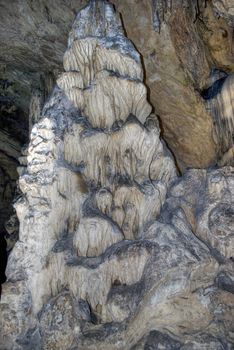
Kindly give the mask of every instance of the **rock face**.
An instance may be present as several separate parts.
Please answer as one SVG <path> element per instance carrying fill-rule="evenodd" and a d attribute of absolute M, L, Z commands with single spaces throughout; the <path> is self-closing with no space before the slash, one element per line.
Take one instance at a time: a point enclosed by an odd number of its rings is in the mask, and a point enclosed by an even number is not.
<path fill-rule="evenodd" d="M 124 25 L 128 36 L 134 43 L 143 56 L 146 75 L 146 83 L 149 89 L 151 102 L 160 118 L 163 130 L 163 135 L 168 145 L 175 156 L 178 166 L 182 170 L 188 167 L 206 167 L 216 163 L 217 159 L 217 146 L 213 124 L 213 118 L 206 110 L 200 91 L 206 87 L 211 68 L 215 67 L 227 70 L 233 69 L 232 38 L 232 28 L 228 29 L 224 21 L 216 23 L 214 19 L 212 2 L 198 1 L 184 1 L 180 0 L 166 1 L 113 1 L 118 11 L 122 13 Z M 160 22 L 160 33 L 158 33 L 158 26 L 153 26 L 155 13 Z M 222 30 L 227 31 L 227 37 L 222 37 Z M 196 4 L 200 4 L 199 9 Z"/>
<path fill-rule="evenodd" d="M 223 0 L 225 1 L 214 0 L 214 6 L 218 14 L 223 17 L 228 19 L 228 20 L 233 26 L 234 22 L 234 5 L 232 1 L 233 0 Z"/>
<path fill-rule="evenodd" d="M 103 349 L 233 349 L 234 285 L 233 263 L 234 249 L 233 234 L 234 170 L 231 166 L 213 170 L 190 170 L 179 180 L 171 155 L 161 139 L 157 117 L 151 111 L 143 79 L 143 72 L 139 55 L 130 41 L 125 37 L 120 20 L 109 2 L 97 0 L 91 2 L 78 13 L 69 37 L 68 48 L 64 56 L 64 72 L 58 77 L 57 84 L 40 117 L 34 113 L 38 121 L 32 128 L 29 147 L 21 163 L 19 184 L 23 195 L 15 205 L 20 222 L 19 239 L 9 257 L 7 271 L 8 281 L 4 284 L 0 308 L 0 349 Z"/>
<path fill-rule="evenodd" d="M 219 165 L 223 166 L 229 164 L 234 164 L 234 144 L 233 146 L 234 135 L 234 75 L 230 74 L 229 76 L 225 75 L 218 79 L 214 81 L 212 85 L 206 90 L 204 92 L 204 97 L 206 101 L 207 108 L 214 117 L 215 122 L 216 134 L 218 139 L 219 151 Z"/>
<path fill-rule="evenodd" d="M 182 172 L 187 168 L 195 167 L 202 168 L 216 164 L 219 158 L 219 149 L 213 116 L 206 110 L 205 105 L 200 93 L 206 88 L 211 69 L 215 68 L 230 73 L 234 71 L 233 48 L 233 9 L 232 0 L 227 1 L 213 0 L 208 1 L 202 0 L 197 1 L 189 0 L 146 0 L 142 1 L 134 0 L 111 0 L 121 14 L 127 35 L 132 41 L 141 55 L 145 72 L 145 80 L 153 109 L 160 118 L 164 138 L 175 157 L 177 164 Z M 2 48 L 0 55 L 0 102 L 5 101 L 22 113 L 26 121 L 36 120 L 34 114 L 29 113 L 29 104 L 34 104 L 35 97 L 40 99 L 42 106 L 48 96 L 55 81 L 62 69 L 62 57 L 66 47 L 66 39 L 75 15 L 80 8 L 88 3 L 88 0 L 70 0 L 65 2 L 61 0 L 42 0 L 38 2 L 26 0 L 8 2 L 4 0 L 0 0 L 0 17 L 2 29 L 0 33 L 0 44 Z"/>
<path fill-rule="evenodd" d="M 9 105 L 6 101 L 0 105 L 0 112 L 1 116 L 0 121 L 0 236 L 6 231 L 5 224 L 13 212 L 13 209 L 11 205 L 15 195 L 16 189 L 16 184 L 18 177 L 17 171 L 16 169 L 19 164 L 18 159 L 21 153 L 21 146 L 27 139 L 27 126 L 24 119 L 12 105 Z"/>
<path fill-rule="evenodd" d="M 233 27 L 228 25 L 223 17 L 217 18 L 217 7 L 221 8 L 220 1 L 215 2 L 209 1 L 184 1 L 180 0 L 164 1 L 119 1 L 114 1 L 115 7 L 123 14 L 123 20 L 128 36 L 134 43 L 143 56 L 146 74 L 146 82 L 150 92 L 150 100 L 160 118 L 163 129 L 163 136 L 176 158 L 178 166 L 182 170 L 187 167 L 206 167 L 216 163 L 219 156 L 219 147 L 216 133 L 213 123 L 215 118 L 206 108 L 199 92 L 205 88 L 209 79 L 210 71 L 214 67 L 229 72 L 234 70 L 233 49 Z M 225 6 L 226 10 L 231 11 L 231 7 Z"/>

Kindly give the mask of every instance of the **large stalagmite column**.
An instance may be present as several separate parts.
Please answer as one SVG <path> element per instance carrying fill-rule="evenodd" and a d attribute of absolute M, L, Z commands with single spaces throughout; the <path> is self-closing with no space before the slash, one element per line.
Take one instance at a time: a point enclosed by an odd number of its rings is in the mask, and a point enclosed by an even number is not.
<path fill-rule="evenodd" d="M 92 1 L 78 14 L 69 37 L 68 48 L 64 57 L 64 72 L 58 80 L 58 85 L 44 108 L 41 120 L 32 128 L 27 160 L 27 168 L 23 170 L 19 181 L 23 196 L 15 205 L 20 222 L 20 237 L 10 257 L 7 270 L 8 282 L 3 289 L 2 308 L 3 317 L 10 317 L 10 322 L 2 322 L 1 329 L 6 348 L 25 348 L 35 343 L 35 350 L 40 343 L 44 349 L 68 349 L 79 335 L 82 311 L 86 320 L 92 319 L 99 323 L 117 321 L 125 317 L 122 311 L 107 305 L 108 294 L 113 283 L 130 285 L 139 282 L 151 250 L 141 238 L 145 229 L 157 216 L 165 199 L 167 188 L 175 177 L 175 168 L 170 155 L 166 153 L 159 137 L 159 130 L 156 118 L 151 112 L 151 107 L 147 100 L 147 92 L 143 82 L 143 73 L 139 55 L 129 40 L 125 38 L 119 17 L 115 15 L 113 7 L 105 1 Z M 63 325 L 64 331 L 48 329 L 48 311 L 56 303 L 57 308 L 66 306 L 66 312 L 72 311 L 67 317 L 68 326 Z"/>
<path fill-rule="evenodd" d="M 177 179 L 174 162 L 160 139 L 160 133 L 156 117 L 151 114 L 151 106 L 147 101 L 140 58 L 130 41 L 125 38 L 119 18 L 108 1 L 92 1 L 78 14 L 69 37 L 68 48 L 64 57 L 64 69 L 50 98 L 44 107 L 41 117 L 32 129 L 27 156 L 27 166 L 19 170 L 21 175 L 19 180 L 22 196 L 15 205 L 21 226 L 18 240 L 9 258 L 7 270 L 8 282 L 4 285 L 0 307 L 0 350 L 89 350 L 196 349 L 232 349 L 234 308 L 233 287 L 233 262 L 234 250 L 233 229 L 234 177 L 232 168 L 209 170 L 189 170 L 181 180 Z"/>

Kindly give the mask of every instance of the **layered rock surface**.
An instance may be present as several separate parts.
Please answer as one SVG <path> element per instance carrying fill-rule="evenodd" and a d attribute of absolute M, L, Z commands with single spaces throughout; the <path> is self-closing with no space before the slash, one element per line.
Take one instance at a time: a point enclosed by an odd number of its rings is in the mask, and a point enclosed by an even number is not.
<path fill-rule="evenodd" d="M 15 205 L 20 222 L 20 236 L 9 258 L 7 270 L 8 282 L 4 285 L 0 308 L 0 348 L 7 349 L 155 349 L 232 349 L 234 342 L 233 319 L 234 315 L 233 280 L 233 233 L 234 171 L 232 167 L 213 170 L 189 170 L 182 179 L 178 179 L 174 163 L 160 136 L 158 122 L 147 100 L 140 57 L 132 44 L 124 35 L 120 20 L 108 1 L 92 1 L 78 14 L 69 37 L 68 48 L 64 57 L 64 69 L 50 98 L 44 107 L 42 115 L 32 129 L 25 166 L 20 169 L 20 187 L 23 194 Z"/>
<path fill-rule="evenodd" d="M 215 127 L 216 135 L 219 147 L 218 162 L 219 165 L 222 166 L 229 164 L 234 164 L 234 146 L 233 142 L 234 138 L 234 74 L 227 75 L 223 74 L 223 76 L 219 79 L 215 80 L 213 84 L 206 90 L 204 95 L 208 111 L 213 115 L 215 123 Z"/>
<path fill-rule="evenodd" d="M 146 83 L 149 89 L 150 100 L 161 120 L 164 138 L 175 156 L 180 169 L 191 167 L 203 168 L 216 164 L 219 154 L 219 146 L 214 126 L 215 117 L 207 111 L 200 93 L 207 85 L 211 69 L 215 67 L 228 73 L 234 71 L 233 46 L 233 26 L 231 21 L 226 21 L 228 10 L 231 18 L 232 6 L 224 1 L 189 1 L 175 0 L 169 1 L 165 0 L 155 1 L 119 1 L 113 1 L 118 11 L 122 13 L 124 25 L 128 36 L 133 42 L 143 57 L 146 74 Z M 221 7 L 225 9 L 226 16 L 221 17 Z"/>
<path fill-rule="evenodd" d="M 234 71 L 233 48 L 233 7 L 231 0 L 224 1 L 216 0 L 207 1 L 203 0 L 196 1 L 188 0 L 146 0 L 142 1 L 134 0 L 111 0 L 122 16 L 125 30 L 142 56 L 151 104 L 161 120 L 164 137 L 169 147 L 173 152 L 181 171 L 188 167 L 195 167 L 204 168 L 217 162 L 219 154 L 219 148 L 215 134 L 212 116 L 206 111 L 204 102 L 200 95 L 201 91 L 207 87 L 207 81 L 211 69 L 215 67 L 229 73 Z M 24 112 L 24 118 L 28 121 L 28 107 L 34 96 L 35 92 L 41 94 L 43 102 L 51 91 L 52 83 L 62 69 L 62 57 L 66 47 L 66 39 L 76 12 L 89 1 L 87 0 L 71 0 L 67 2 L 60 0 L 41 0 L 40 3 L 26 0 L 8 2 L 0 0 L 1 11 L 0 16 L 2 27 L 0 34 L 0 42 L 2 49 L 0 53 L 0 102 L 6 100 L 14 106 Z"/>
<path fill-rule="evenodd" d="M 19 164 L 18 159 L 21 154 L 21 146 L 27 139 L 27 122 L 15 107 L 6 102 L 2 104 L 0 100 L 0 236 L 7 232 L 6 231 L 5 225 L 13 211 L 12 203 L 16 193 L 16 186 L 18 178 L 17 167 Z"/>

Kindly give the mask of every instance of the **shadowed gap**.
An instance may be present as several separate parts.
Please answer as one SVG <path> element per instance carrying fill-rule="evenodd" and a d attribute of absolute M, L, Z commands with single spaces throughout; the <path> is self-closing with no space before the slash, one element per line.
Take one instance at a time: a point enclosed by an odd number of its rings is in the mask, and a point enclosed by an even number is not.
<path fill-rule="evenodd" d="M 7 244 L 5 239 L 4 234 L 2 231 L 0 234 L 0 298 L 1 300 L 2 285 L 6 280 L 6 276 L 5 272 L 7 263 Z"/>

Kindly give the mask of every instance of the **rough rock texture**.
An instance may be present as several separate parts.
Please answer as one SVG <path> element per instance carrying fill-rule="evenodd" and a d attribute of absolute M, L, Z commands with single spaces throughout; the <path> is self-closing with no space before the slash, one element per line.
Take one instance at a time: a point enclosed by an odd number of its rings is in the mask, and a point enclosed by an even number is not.
<path fill-rule="evenodd" d="M 43 90 L 45 85 L 48 85 L 47 81 L 53 76 L 58 68 L 63 56 L 66 45 L 67 35 L 75 15 L 79 8 L 85 5 L 86 1 L 81 0 L 77 1 L 48 0 L 36 1 L 22 0 L 24 1 L 13 0 L 9 2 L 1 0 L 0 4 L 1 8 L 1 19 L 2 27 L 0 32 L 1 48 L 1 61 L 0 68 L 2 79 L 7 79 L 9 85 L 7 97 L 12 98 L 19 107 L 27 112 L 31 94 L 32 88 L 39 88 Z"/>
<path fill-rule="evenodd" d="M 0 19 L 1 23 L 0 38 L 0 161 L 0 235 L 6 232 L 6 223 L 14 211 L 12 205 L 15 196 L 16 182 L 18 178 L 17 169 L 19 163 L 18 158 L 22 156 L 21 149 L 28 141 L 28 131 L 36 120 L 36 116 L 41 113 L 38 107 L 42 107 L 54 85 L 57 72 L 61 68 L 61 62 L 66 45 L 67 35 L 77 10 L 87 2 L 85 1 L 62 1 L 47 0 L 49 1 L 14 0 L 8 1 L 0 0 Z"/>
<path fill-rule="evenodd" d="M 234 24 L 233 17 L 231 22 L 227 20 L 228 16 L 220 17 L 222 16 L 218 9 L 224 1 L 212 1 L 213 6 L 208 2 L 207 6 L 203 8 L 202 17 L 197 22 L 198 33 L 199 33 L 205 45 L 206 49 L 209 53 L 209 59 L 211 62 L 212 66 L 223 70 L 227 72 L 234 72 L 233 43 L 233 30 Z"/>
<path fill-rule="evenodd" d="M 2 103 L 0 107 L 0 112 L 1 116 L 0 121 L 0 234 L 5 231 L 5 223 L 9 218 L 13 211 L 13 209 L 11 205 L 16 191 L 16 182 L 18 178 L 17 170 L 16 169 L 18 165 L 18 158 L 21 153 L 21 146 L 23 142 L 26 142 L 27 138 L 27 124 L 25 127 L 25 121 L 21 113 L 21 116 L 16 109 L 7 103 Z"/>
<path fill-rule="evenodd" d="M 211 68 L 216 67 L 220 69 L 233 70 L 233 56 L 232 52 L 233 42 L 233 28 L 228 27 L 225 21 L 221 19 L 214 24 L 214 10 L 210 2 L 201 1 L 198 15 L 194 5 L 197 1 L 170 1 L 171 6 L 166 6 L 167 1 L 119 1 L 114 1 L 118 11 L 122 12 L 124 25 L 129 36 L 143 56 L 146 75 L 146 83 L 149 88 L 151 102 L 162 123 L 164 137 L 176 158 L 178 164 L 181 169 L 185 167 L 205 167 L 216 162 L 217 150 L 216 136 L 211 115 L 206 112 L 203 101 L 199 92 L 206 86 Z M 152 25 L 152 17 L 157 9 L 160 16 L 160 6 L 164 3 L 164 13 L 159 34 Z M 158 7 L 154 7 L 151 3 L 156 3 Z M 226 33 L 222 36 L 222 29 Z M 132 23 L 136 23 L 133 27 Z"/>
<path fill-rule="evenodd" d="M 214 117 L 217 140 L 219 147 L 219 157 L 218 164 L 222 166 L 229 164 L 234 164 L 234 99 L 234 74 L 226 75 L 222 73 L 222 77 L 214 81 L 212 85 L 202 93 L 206 101 L 207 109 Z"/>
<path fill-rule="evenodd" d="M 214 7 L 219 15 L 225 18 L 233 25 L 234 23 L 234 5 L 232 0 L 224 0 L 220 1 L 218 0 L 214 0 L 213 3 L 214 3 Z"/>
<path fill-rule="evenodd" d="M 157 117 L 152 112 L 147 97 L 140 57 L 133 45 L 125 36 L 120 19 L 109 2 L 97 0 L 90 2 L 77 16 L 69 36 L 68 48 L 64 56 L 64 72 L 58 77 L 57 85 L 39 117 L 40 96 L 36 94 L 31 104 L 32 120 L 37 120 L 31 131 L 29 146 L 21 160 L 19 184 L 22 194 L 15 205 L 20 222 L 19 239 L 9 257 L 7 269 L 8 283 L 4 284 L 0 308 L 0 348 L 5 350 L 46 349 L 100 349 L 104 350 L 129 349 L 232 349 L 234 344 L 233 320 L 234 316 L 234 277 L 233 268 L 234 246 L 234 169 L 230 166 L 217 169 L 191 169 L 178 179 L 172 156 L 161 139 Z M 211 98 L 213 108 L 219 109 L 228 89 L 232 77 L 225 80 L 221 90 Z M 197 102 L 208 122 L 210 117 L 200 96 Z M 203 138 L 209 145 L 208 130 L 204 129 Z M 210 91 L 203 91 L 205 97 Z"/>
<path fill-rule="evenodd" d="M 200 92 L 206 87 L 211 68 L 221 69 L 228 73 L 233 72 L 234 68 L 233 53 L 233 6 L 232 1 L 178 0 L 146 0 L 142 1 L 134 0 L 111 0 L 121 14 L 126 32 L 142 56 L 150 101 L 155 111 L 159 115 L 165 140 L 173 153 L 181 171 L 188 167 L 196 167 L 203 168 L 216 163 L 219 156 L 219 148 L 212 117 L 206 110 Z M 87 0 L 66 1 L 54 0 L 40 1 L 18 0 L 10 1 L 0 0 L 1 9 L 0 14 L 1 23 L 0 40 L 1 47 L 0 58 L 0 89 L 1 101 L 5 100 L 24 114 L 27 120 L 29 105 L 35 95 L 40 95 L 42 105 L 49 94 L 56 78 L 62 70 L 62 57 L 66 47 L 66 39 L 76 12 L 84 5 L 87 4 Z"/>

